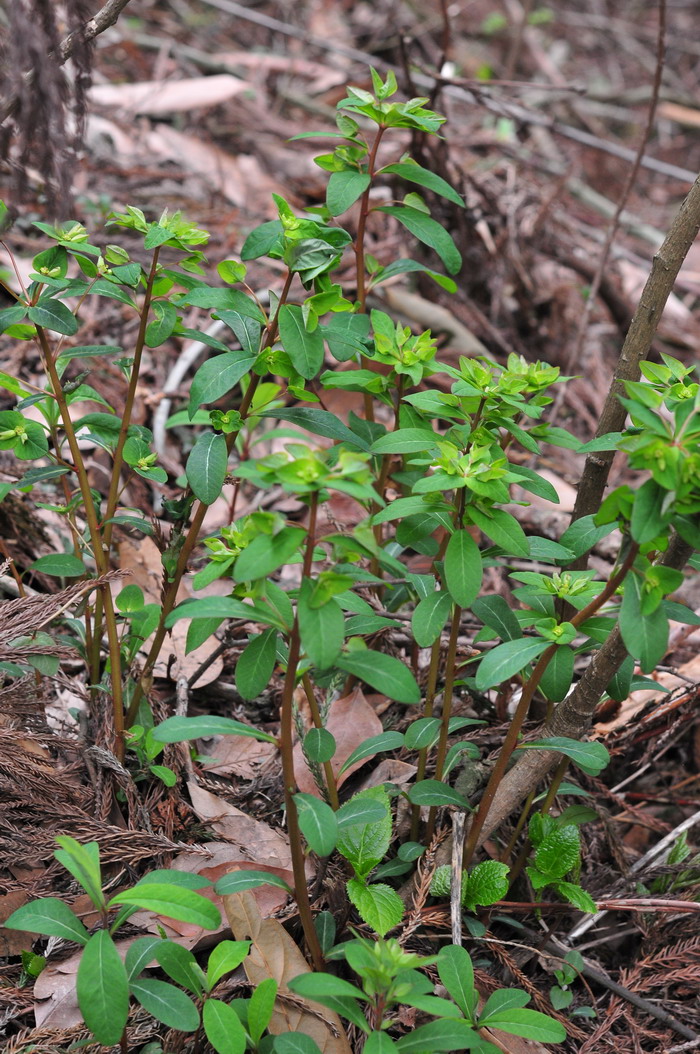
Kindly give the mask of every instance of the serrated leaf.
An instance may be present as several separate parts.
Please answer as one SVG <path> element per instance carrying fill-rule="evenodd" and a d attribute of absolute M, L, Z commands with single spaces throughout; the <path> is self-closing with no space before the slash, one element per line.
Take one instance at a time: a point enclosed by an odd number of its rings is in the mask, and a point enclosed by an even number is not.
<path fill-rule="evenodd" d="M 335 814 L 329 805 L 313 795 L 302 793 L 298 793 L 293 796 L 297 806 L 299 827 L 311 849 L 321 857 L 329 856 L 335 847 L 338 833 L 338 826 Z"/>
<path fill-rule="evenodd" d="M 341 654 L 335 664 L 339 669 L 364 681 L 372 687 L 397 702 L 408 704 L 416 704 L 420 702 L 420 690 L 411 671 L 395 657 L 387 654 L 366 649 Z"/>
<path fill-rule="evenodd" d="M 398 893 L 388 885 L 381 883 L 377 883 L 369 885 L 358 879 L 352 879 L 347 882 L 347 889 L 350 900 L 357 909 L 362 919 L 381 937 L 399 924 L 404 914 L 404 904 Z"/>
<path fill-rule="evenodd" d="M 207 432 L 198 436 L 195 445 L 189 455 L 185 470 L 188 482 L 195 496 L 205 505 L 210 505 L 220 496 L 227 471 L 228 454 L 224 435 Z"/>
<path fill-rule="evenodd" d="M 536 849 L 535 862 L 537 869 L 549 877 L 559 879 L 563 877 L 576 866 L 580 857 L 580 838 L 578 828 L 574 825 L 570 824 L 556 827 L 546 835 L 541 845 Z"/>
<path fill-rule="evenodd" d="M 478 595 L 481 584 L 483 572 L 482 559 L 478 547 L 467 530 L 463 529 L 454 532 L 451 536 L 445 552 L 444 567 L 445 585 L 456 604 L 462 608 L 468 608 Z"/>
<path fill-rule="evenodd" d="M 99 1043 L 109 1047 L 119 1042 L 124 1031 L 128 1015 L 129 991 L 125 967 L 108 932 L 100 929 L 88 940 L 82 954 L 76 977 L 76 992 L 79 1007 L 85 1023 Z"/>
<path fill-rule="evenodd" d="M 554 884 L 560 894 L 581 911 L 592 914 L 596 914 L 598 910 L 596 903 L 590 895 L 577 884 L 561 880 Z"/>
<path fill-rule="evenodd" d="M 476 673 L 476 685 L 479 692 L 494 687 L 518 673 L 527 665 L 542 654 L 550 646 L 549 642 L 537 639 L 527 638 L 522 638 L 505 642 L 485 654 L 481 660 Z"/>
<path fill-rule="evenodd" d="M 507 864 L 494 860 L 488 860 L 476 865 L 463 880 L 462 891 L 463 904 L 471 911 L 475 910 L 477 906 L 484 906 L 496 903 L 505 896 L 509 888 L 508 875 L 510 870 Z"/>
<path fill-rule="evenodd" d="M 357 876 L 363 879 L 380 863 L 388 851 L 392 835 L 392 822 L 389 799 L 385 790 L 381 786 L 366 789 L 355 794 L 352 800 L 370 799 L 380 802 L 386 810 L 386 814 L 382 820 L 376 820 L 344 826 L 338 833 L 337 846 L 339 852 L 352 864 Z"/>

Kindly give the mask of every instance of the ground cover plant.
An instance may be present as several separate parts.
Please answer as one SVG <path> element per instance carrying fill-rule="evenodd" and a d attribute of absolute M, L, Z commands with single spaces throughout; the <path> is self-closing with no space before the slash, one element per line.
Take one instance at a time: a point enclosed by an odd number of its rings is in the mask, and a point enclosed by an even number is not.
<path fill-rule="evenodd" d="M 700 389 L 692 369 L 669 355 L 647 364 L 648 344 L 632 326 L 607 419 L 585 446 L 546 417 L 562 377 L 558 368 L 510 354 L 502 365 L 479 357 L 443 363 L 434 334 L 413 330 L 371 301 L 373 292 L 399 275 L 423 273 L 449 293 L 462 261 L 453 237 L 432 214 L 441 199 L 461 209 L 465 202 L 449 183 L 391 142 L 396 131 L 437 137 L 444 121 L 424 97 L 398 102 L 395 77 L 372 72 L 372 91 L 353 87 L 337 105 L 336 147 L 315 160 L 328 177 L 325 204 L 300 214 L 278 194 L 277 218 L 251 231 L 237 259 L 218 261 L 214 277 L 202 249 L 208 234 L 176 210 L 150 220 L 135 204 L 110 216 L 98 245 L 80 223 L 36 224 L 48 241 L 16 303 L 0 312 L 3 332 L 38 349 L 48 381 L 40 391 L 5 373 L 0 380 L 17 405 L 0 413 L 0 447 L 17 458 L 17 475 L 1 491 L 39 494 L 65 524 L 65 551 L 36 560 L 36 572 L 85 583 L 80 607 L 62 621 L 61 638 L 84 658 L 93 706 L 108 713 L 106 743 L 120 769 L 173 787 L 193 760 L 170 747 L 221 735 L 258 740 L 279 750 L 292 871 L 289 884 L 268 870 L 235 870 L 211 884 L 224 901 L 271 884 L 292 892 L 300 925 L 295 933 L 314 970 L 288 978 L 288 991 L 325 1007 L 353 1028 L 358 1051 L 502 1050 L 491 1029 L 544 1042 L 564 1042 L 563 996 L 554 996 L 550 1015 L 529 1008 L 523 988 L 498 989 L 480 1007 L 471 958 L 461 944 L 462 923 L 476 942 L 486 934 L 483 911 L 526 882 L 539 909 L 557 901 L 594 914 L 599 906 L 580 883 L 581 825 L 598 815 L 587 806 L 566 803 L 580 788 L 565 780 L 569 763 L 596 777 L 609 762 L 605 747 L 584 737 L 601 696 L 622 699 L 649 681 L 667 651 L 670 619 L 695 625 L 698 616 L 673 599 L 700 540 Z M 113 937 L 138 908 L 214 930 L 220 913 L 199 892 L 208 882 L 175 870 L 151 872 L 110 898 L 104 893 L 98 846 L 63 836 L 56 856 L 89 896 L 101 919 L 92 936 L 61 899 L 32 901 L 9 916 L 5 927 L 75 941 L 83 948 L 76 993 L 85 1023 L 98 1043 L 131 1049 L 126 1028 L 131 996 L 161 1023 L 219 1051 L 316 1051 L 320 1044 L 304 1031 L 273 1028 L 278 981 L 264 979 L 248 1001 L 212 995 L 220 978 L 243 963 L 251 944 L 220 941 L 203 968 L 193 953 L 162 937 L 138 937 L 122 964 Z M 283 673 L 277 729 L 215 713 L 155 713 L 148 697 L 167 634 L 186 618 L 189 650 L 231 625 L 247 639 L 234 673 L 238 695 L 254 704 Z M 144 352 L 182 335 L 200 338 L 214 352 L 197 371 L 171 427 L 191 430 L 184 481 L 172 481 L 152 447 L 152 433 L 132 420 Z M 557 500 L 537 463 L 547 445 L 562 445 L 590 455 L 580 508 L 557 540 L 524 532 L 512 509 L 524 492 Z M 336 739 L 326 724 L 332 700 L 361 683 L 401 708 L 394 725 L 367 739 L 338 764 Z M 417 956 L 391 935 L 409 912 L 404 884 L 417 868 L 426 896 L 453 903 L 452 943 Z M 157 604 L 133 584 L 110 584 L 114 541 L 123 529 L 157 537 L 162 557 L 162 593 Z M 80 311 L 87 299 L 108 298 L 139 314 L 134 348 L 80 343 Z M 8 685 L 59 668 L 53 639 L 31 628 L 10 638 L 0 665 Z M 456 704 L 469 697 L 500 705 L 514 695 L 508 731 L 481 783 L 465 780 L 483 761 L 471 735 L 486 722 Z M 354 765 L 398 751 L 415 761 L 415 779 L 406 787 L 390 780 L 347 796 L 342 778 Z M 366 251 L 365 234 L 378 213 L 392 218 L 434 256 L 381 260 Z M 309 860 L 342 874 L 342 919 L 314 907 L 307 880 Z M 169 534 L 120 499 L 133 474 L 164 491 Z M 236 514 L 242 494 L 274 490 L 305 506 L 293 521 L 276 510 Z M 105 357 L 124 374 L 123 406 L 110 407 L 90 383 L 90 371 Z M 350 497 L 360 511 L 354 528 L 320 530 L 319 514 L 334 493 Z M 263 257 L 282 267 L 282 287 L 265 298 L 249 287 L 247 267 Z M 605 458 L 624 456 L 637 482 L 602 496 Z M 107 494 L 93 487 L 84 451 L 86 441 L 106 453 L 111 470 Z M 324 392 L 361 392 L 364 410 L 343 421 L 325 407 Z M 589 553 L 604 537 L 615 540 L 614 568 L 605 579 L 585 563 Z M 205 512 L 224 493 L 230 502 L 230 525 L 202 539 Z M 452 864 L 436 865 L 437 829 L 453 816 Z M 485 573 L 505 568 L 515 603 L 484 590 Z M 488 860 L 483 842 L 515 810 L 515 829 Z M 458 638 L 467 616 L 475 625 L 468 662 L 458 658 Z M 536 738 L 523 739 L 524 724 L 535 701 L 544 718 Z M 181 602 L 180 583 L 193 566 L 195 596 Z M 300 791 L 298 741 L 313 784 Z M 410 1032 L 401 1024 L 401 1007 L 422 1014 Z M 562 955 L 557 981 L 568 986 L 575 976 Z M 123 230 L 142 239 L 139 253 L 119 242 Z M 193 307 L 205 317 L 195 330 L 183 321 Z M 171 981 L 142 974 L 155 960 Z M 397 649 L 389 631 L 403 631 L 406 645 Z M 225 327 L 211 336 L 208 315 Z"/>

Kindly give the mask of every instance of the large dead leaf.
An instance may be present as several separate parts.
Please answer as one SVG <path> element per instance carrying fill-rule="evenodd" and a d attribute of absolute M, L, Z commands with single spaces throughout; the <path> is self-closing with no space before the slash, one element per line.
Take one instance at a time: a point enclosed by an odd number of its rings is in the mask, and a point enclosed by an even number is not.
<path fill-rule="evenodd" d="M 325 726 L 336 740 L 336 750 L 331 764 L 339 786 L 359 767 L 368 759 L 362 760 L 344 771 L 339 777 L 338 772 L 352 752 L 366 740 L 382 732 L 382 725 L 376 713 L 367 701 L 361 688 L 357 687 L 348 695 L 335 701 L 331 704 Z M 296 743 L 294 751 L 294 765 L 297 784 L 300 791 L 321 796 L 304 758 L 300 743 Z"/>
<path fill-rule="evenodd" d="M 278 750 L 275 744 L 256 740 L 241 736 L 219 736 L 205 741 L 199 740 L 203 754 L 212 759 L 212 763 L 207 763 L 205 770 L 207 774 L 215 774 L 219 776 L 235 775 L 245 780 L 253 780 L 265 762 L 277 755 Z"/>
<path fill-rule="evenodd" d="M 121 108 L 136 113 L 155 116 L 176 112 L 191 112 L 194 108 L 215 106 L 226 101 L 247 88 L 246 82 L 228 73 L 212 76 L 166 81 L 152 81 L 94 85 L 89 92 L 92 102 L 100 106 Z"/>
<path fill-rule="evenodd" d="M 328 1009 L 292 994 L 288 988 L 288 981 L 299 974 L 312 972 L 298 947 L 278 920 L 262 918 L 255 900 L 248 892 L 223 897 L 226 912 L 234 937 L 238 940 L 251 939 L 251 952 L 243 964 L 251 985 L 255 987 L 266 978 L 272 977 L 278 982 L 278 996 L 269 1029 L 274 1035 L 297 1031 L 308 1035 L 316 1042 L 323 1054 L 351 1054 L 351 1049 L 338 1016 Z"/>

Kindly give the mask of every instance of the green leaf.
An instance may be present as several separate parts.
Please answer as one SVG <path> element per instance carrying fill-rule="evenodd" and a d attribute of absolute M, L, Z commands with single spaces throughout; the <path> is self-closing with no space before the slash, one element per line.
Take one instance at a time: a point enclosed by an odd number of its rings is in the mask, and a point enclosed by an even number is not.
<path fill-rule="evenodd" d="M 377 210 L 392 215 L 417 238 L 435 251 L 450 274 L 456 274 L 462 266 L 462 257 L 451 236 L 438 222 L 419 210 L 402 205 L 379 206 Z"/>
<path fill-rule="evenodd" d="M 404 913 L 404 904 L 398 893 L 389 886 L 383 883 L 379 883 L 368 885 L 362 880 L 356 878 L 347 881 L 347 891 L 350 899 L 358 911 L 362 919 L 381 937 L 400 923 Z"/>
<path fill-rule="evenodd" d="M 537 849 L 535 856 L 535 862 L 537 869 L 547 876 L 557 879 L 562 878 L 578 864 L 580 857 L 580 837 L 578 829 L 575 825 L 570 824 L 556 827 L 546 835 L 543 842 Z"/>
<path fill-rule="evenodd" d="M 247 700 L 255 700 L 269 683 L 276 661 L 276 648 L 278 633 L 277 629 L 271 628 L 252 638 L 242 652 L 236 664 L 235 675 L 236 686 L 241 696 Z"/>
<path fill-rule="evenodd" d="M 80 884 L 87 893 L 95 906 L 101 908 L 105 903 L 105 899 L 102 889 L 102 882 L 100 866 L 99 844 L 95 841 L 82 845 L 70 836 L 59 836 L 55 839 L 61 848 L 53 853 L 55 857 L 73 876 Z"/>
<path fill-rule="evenodd" d="M 547 699 L 558 702 L 564 699 L 572 685 L 575 657 L 572 648 L 567 645 L 557 647 L 540 681 L 539 689 Z"/>
<path fill-rule="evenodd" d="M 27 315 L 31 322 L 38 326 L 42 327 L 51 331 L 70 336 L 76 333 L 79 327 L 78 321 L 66 305 L 61 302 L 50 297 L 46 296 L 40 298 L 36 305 L 27 309 Z"/>
<path fill-rule="evenodd" d="M 129 986 L 131 992 L 137 1000 L 152 1017 L 169 1027 L 185 1032 L 195 1032 L 199 1025 L 199 1014 L 192 1000 L 182 991 L 169 983 L 154 978 L 139 978 L 131 982 Z"/>
<path fill-rule="evenodd" d="M 550 646 L 549 642 L 530 638 L 523 638 L 503 643 L 485 654 L 481 660 L 476 673 L 476 685 L 478 690 L 482 691 L 498 685 L 520 672 L 523 668 L 540 655 Z"/>
<path fill-rule="evenodd" d="M 211 990 L 224 975 L 238 968 L 250 952 L 251 940 L 239 941 L 224 940 L 219 942 L 211 952 L 208 959 L 206 976 L 208 989 Z"/>
<path fill-rule="evenodd" d="M 388 811 L 386 804 L 381 800 L 377 800 L 367 797 L 355 796 L 339 808 L 335 815 L 340 829 L 360 824 L 376 823 L 384 820 Z"/>
<path fill-rule="evenodd" d="M 306 758 L 313 762 L 323 764 L 331 760 L 335 753 L 336 747 L 336 741 L 332 734 L 325 728 L 317 728 L 313 727 L 306 734 L 303 741 L 303 751 Z"/>
<path fill-rule="evenodd" d="M 123 904 L 140 908 L 181 921 L 190 923 L 206 929 L 216 929 L 221 923 L 220 913 L 214 904 L 193 890 L 168 884 L 151 883 L 137 885 L 131 889 L 123 891 L 110 900 L 109 905 Z"/>
<path fill-rule="evenodd" d="M 440 1019 L 415 1028 L 395 1042 L 396 1047 L 400 1054 L 435 1054 L 435 1052 L 452 1052 L 474 1049 L 478 1051 L 482 1049 L 483 1043 L 480 1037 L 468 1022 L 457 1019 Z"/>
<path fill-rule="evenodd" d="M 400 749 L 404 743 L 404 737 L 402 733 L 391 731 L 387 731 L 367 739 L 352 752 L 341 767 L 338 774 L 342 775 L 345 771 L 358 762 L 374 756 L 379 753 Z"/>
<path fill-rule="evenodd" d="M 164 942 L 161 937 L 144 937 L 135 939 L 126 951 L 125 966 L 129 983 L 138 977 L 142 970 L 155 961 L 155 948 Z"/>
<path fill-rule="evenodd" d="M 462 608 L 468 608 L 478 595 L 481 584 L 483 571 L 481 554 L 476 544 L 468 531 L 463 529 L 454 532 L 451 536 L 446 549 L 444 563 L 444 577 L 446 587 L 456 604 Z"/>
<path fill-rule="evenodd" d="M 29 396 L 31 395 L 30 391 L 24 388 L 17 379 L 8 374 L 3 371 L 0 371 L 0 387 L 19 396 Z"/>
<path fill-rule="evenodd" d="M 211 505 L 221 493 L 227 471 L 228 454 L 224 435 L 206 432 L 199 435 L 188 457 L 185 471 L 188 482 L 195 496 L 205 505 Z"/>
<path fill-rule="evenodd" d="M 85 945 L 89 939 L 87 929 L 66 904 L 57 898 L 50 897 L 36 900 L 19 908 L 10 915 L 3 924 L 6 928 L 15 929 L 48 936 L 55 936 Z"/>
<path fill-rule="evenodd" d="M 468 952 L 463 947 L 452 944 L 441 948 L 438 954 L 437 965 L 438 973 L 441 981 L 451 997 L 467 1019 L 471 1020 L 478 1004 L 479 996 L 474 986 L 474 973 L 472 961 Z"/>
<path fill-rule="evenodd" d="M 437 780 L 431 779 L 418 781 L 408 792 L 408 797 L 412 804 L 422 806 L 439 807 L 455 805 L 464 809 L 471 809 L 467 799 L 452 787 Z"/>
<path fill-rule="evenodd" d="M 282 878 L 270 871 L 241 869 L 229 873 L 218 880 L 214 887 L 215 892 L 221 896 L 237 893 L 264 885 L 272 885 L 290 892 L 290 887 Z"/>
<path fill-rule="evenodd" d="M 507 864 L 494 860 L 486 860 L 476 865 L 463 879 L 462 894 L 462 901 L 468 910 L 475 911 L 477 906 L 484 906 L 496 903 L 506 895 L 509 887 L 508 876 L 510 868 Z"/>
<path fill-rule="evenodd" d="M 311 604 L 313 585 L 308 579 L 303 579 L 298 604 L 298 616 L 301 641 L 308 657 L 319 670 L 324 670 L 333 666 L 341 651 L 344 639 L 345 623 L 343 612 L 337 601 L 331 598 L 321 607 L 313 607 Z"/>
<path fill-rule="evenodd" d="M 309 1036 L 303 1033 L 296 1032 L 292 1032 L 276 1036 L 274 1047 L 275 1054 L 321 1054 L 320 1049 L 314 1040 Z M 372 1054 L 368 1050 L 366 1054 Z"/>
<path fill-rule="evenodd" d="M 285 527 L 275 535 L 259 534 L 242 552 L 234 564 L 233 577 L 240 582 L 247 582 L 266 578 L 281 566 L 289 562 L 299 551 L 301 544 L 306 538 L 306 532 L 303 528 Z"/>
<path fill-rule="evenodd" d="M 327 185 L 326 203 L 332 217 L 339 216 L 352 206 L 372 182 L 369 174 L 355 170 L 332 172 Z"/>
<path fill-rule="evenodd" d="M 191 951 L 177 944 L 173 941 L 165 940 L 156 948 L 156 959 L 167 975 L 177 984 L 194 993 L 197 997 L 201 997 L 204 991 L 204 976 Z"/>
<path fill-rule="evenodd" d="M 305 328 L 301 307 L 286 304 L 281 307 L 279 315 L 279 332 L 281 341 L 296 371 L 306 379 L 313 379 L 322 367 L 324 355 L 324 343 L 322 333 L 317 329 L 310 333 Z"/>
<path fill-rule="evenodd" d="M 490 510 L 488 515 L 477 507 L 470 505 L 468 512 L 469 516 L 473 523 L 481 529 L 485 535 L 508 554 L 527 558 L 530 554 L 530 548 L 528 540 L 521 526 L 513 516 L 501 509 L 494 508 Z"/>
<path fill-rule="evenodd" d="M 564 1041 L 567 1035 L 564 1026 L 554 1019 L 544 1014 L 525 1008 L 513 1008 L 494 1013 L 487 1018 L 479 1017 L 479 1026 L 492 1028 L 535 1041 L 550 1043 L 559 1043 Z"/>
<path fill-rule="evenodd" d="M 641 609 L 643 580 L 634 573 L 629 573 L 625 581 L 623 599 L 619 615 L 619 626 L 623 641 L 629 653 L 638 660 L 643 673 L 652 673 L 667 651 L 669 632 L 669 623 L 661 605 L 648 615 L 642 615 Z"/>
<path fill-rule="evenodd" d="M 594 524 L 595 515 L 587 515 L 576 520 L 564 533 L 559 540 L 560 544 L 571 550 L 576 558 L 584 555 L 600 541 L 615 529 L 616 523 L 606 524 L 599 527 Z"/>
<path fill-rule="evenodd" d="M 202 619 L 218 619 L 233 618 L 257 622 L 267 625 L 277 625 L 280 629 L 285 627 L 277 623 L 273 609 L 254 604 L 248 604 L 233 597 L 212 596 L 195 600 L 189 600 L 182 603 L 167 616 L 165 623 L 166 627 L 170 628 L 178 621 L 183 618 Z"/>
<path fill-rule="evenodd" d="M 353 432 L 334 415 L 327 411 L 304 407 L 292 407 L 294 408 L 273 409 L 261 414 L 262 417 L 280 419 L 297 425 L 316 435 L 344 442 L 353 448 L 362 450 L 366 452 L 370 449 L 368 444 L 358 435 Z"/>
<path fill-rule="evenodd" d="M 212 357 L 202 364 L 195 374 L 190 388 L 189 415 L 191 419 L 200 405 L 214 402 L 229 393 L 243 376 L 248 373 L 255 360 L 256 356 L 240 349 Z"/>
<path fill-rule="evenodd" d="M 667 491 L 652 479 L 648 479 L 635 492 L 630 524 L 630 532 L 634 540 L 640 545 L 644 545 L 650 542 L 663 533 L 669 524 L 671 515 L 670 510 L 665 512 L 666 505 Z"/>
<path fill-rule="evenodd" d="M 597 904 L 590 895 L 577 884 L 561 880 L 554 884 L 556 891 L 581 911 L 593 914 L 597 914 L 598 910 Z"/>
<path fill-rule="evenodd" d="M 329 805 L 313 795 L 302 793 L 298 793 L 293 796 L 297 806 L 299 826 L 309 846 L 318 856 L 325 857 L 330 855 L 336 845 L 338 830 L 337 820 L 334 812 Z"/>
<path fill-rule="evenodd" d="M 221 735 L 238 735 L 251 737 L 262 741 L 276 743 L 275 737 L 236 720 L 215 715 L 204 715 L 197 717 L 175 716 L 168 718 L 151 730 L 152 738 L 157 742 L 168 743 L 181 742 Z"/>
<path fill-rule="evenodd" d="M 411 161 L 404 161 L 387 166 L 380 170 L 380 174 L 395 174 L 406 180 L 422 186 L 463 208 L 465 203 L 461 197 L 448 182 L 433 172 Z"/>
<path fill-rule="evenodd" d="M 409 428 L 404 428 L 388 433 L 378 438 L 372 445 L 371 449 L 373 453 L 380 454 L 425 452 L 437 444 L 440 438 L 431 429 Z"/>
<path fill-rule="evenodd" d="M 389 798 L 385 789 L 380 786 L 366 789 L 353 796 L 353 801 L 369 799 L 380 802 L 386 810 L 386 814 L 382 820 L 344 826 L 338 833 L 337 849 L 351 863 L 358 877 L 364 879 L 382 860 L 388 851 L 392 835 L 392 822 Z"/>
<path fill-rule="evenodd" d="M 420 702 L 420 690 L 410 670 L 396 658 L 387 654 L 367 649 L 343 653 L 334 664 L 340 669 L 364 681 L 377 691 L 382 693 L 397 702 L 407 704 L 416 704 Z"/>
<path fill-rule="evenodd" d="M 248 1005 L 248 1028 L 254 1047 L 258 1045 L 271 1020 L 274 1010 L 278 987 L 277 981 L 271 977 L 265 979 L 259 983 L 251 995 Z"/>
<path fill-rule="evenodd" d="M 72 554 L 52 554 L 36 559 L 30 566 L 32 570 L 36 570 L 48 575 L 53 575 L 61 577 L 80 577 L 86 573 L 86 569 L 82 561 Z"/>
<path fill-rule="evenodd" d="M 99 1043 L 109 1047 L 118 1043 L 124 1031 L 128 1015 L 129 993 L 126 970 L 112 939 L 106 930 L 98 930 L 87 942 L 82 954 L 76 977 L 76 992 L 79 1007 L 85 1023 Z"/>
<path fill-rule="evenodd" d="M 430 647 L 438 638 L 452 607 L 452 598 L 449 593 L 442 591 L 435 591 L 420 600 L 413 612 L 411 622 L 413 634 L 416 642 L 421 648 Z"/>
<path fill-rule="evenodd" d="M 476 617 L 497 634 L 504 642 L 522 637 L 522 631 L 517 618 L 503 597 L 499 595 L 490 595 L 492 596 L 481 597 L 472 602 L 471 608 Z"/>
<path fill-rule="evenodd" d="M 550 737 L 520 744 L 516 749 L 536 749 L 553 750 L 563 754 L 570 758 L 577 766 L 590 775 L 596 776 L 606 767 L 610 760 L 610 754 L 601 742 L 583 742 L 565 737 Z"/>
<path fill-rule="evenodd" d="M 177 311 L 174 305 L 168 301 L 154 301 L 153 306 L 154 318 L 146 327 L 145 342 L 147 347 L 154 348 L 158 347 L 166 341 L 172 334 L 177 323 Z"/>
<path fill-rule="evenodd" d="M 336 998 L 349 998 L 366 1001 L 366 997 L 363 991 L 353 984 L 341 978 L 328 973 L 303 973 L 291 979 L 289 985 L 290 990 L 301 997 L 310 999 L 324 1004 L 324 998 L 330 996 Z"/>

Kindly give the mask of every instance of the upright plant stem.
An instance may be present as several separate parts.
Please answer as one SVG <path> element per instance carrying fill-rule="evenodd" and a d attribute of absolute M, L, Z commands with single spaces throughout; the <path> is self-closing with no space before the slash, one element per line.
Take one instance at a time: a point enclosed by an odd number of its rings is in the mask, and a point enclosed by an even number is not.
<path fill-rule="evenodd" d="M 557 647 L 554 643 L 543 652 L 523 689 L 521 697 L 477 811 L 471 822 L 465 842 L 463 858 L 464 867 L 468 867 L 478 842 L 479 835 L 483 827 L 500 782 L 504 775 L 511 756 L 517 745 L 521 730 L 528 713 L 531 701 L 542 677 Z M 639 546 L 632 542 L 626 558 L 618 572 L 611 577 L 599 595 L 569 621 L 576 627 L 580 625 L 593 615 L 614 593 L 632 566 L 637 555 Z"/>
<path fill-rule="evenodd" d="M 447 750 L 450 716 L 451 718 L 453 689 L 456 672 L 456 658 L 458 638 L 461 620 L 462 608 L 454 604 L 446 662 L 445 679 L 443 694 L 442 717 L 435 772 L 435 779 L 439 781 L 442 777 Z M 433 838 L 437 808 L 434 806 L 430 808 L 425 839 L 427 845 Z"/>
<path fill-rule="evenodd" d="M 386 128 L 379 126 L 369 154 L 367 171 L 370 177 L 370 183 L 362 195 L 360 201 L 360 208 L 355 245 L 357 298 L 361 314 L 366 311 L 366 283 L 365 250 L 364 245 L 367 219 L 370 209 L 370 194 L 372 187 L 372 180 L 374 176 L 379 145 Z M 364 392 L 363 397 L 365 417 L 368 421 L 374 421 L 374 412 L 372 396 L 370 392 Z M 369 362 L 362 356 L 362 365 L 366 368 Z"/>

